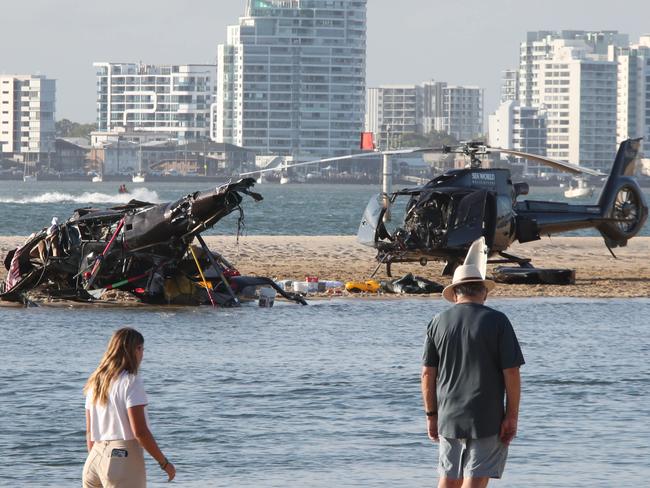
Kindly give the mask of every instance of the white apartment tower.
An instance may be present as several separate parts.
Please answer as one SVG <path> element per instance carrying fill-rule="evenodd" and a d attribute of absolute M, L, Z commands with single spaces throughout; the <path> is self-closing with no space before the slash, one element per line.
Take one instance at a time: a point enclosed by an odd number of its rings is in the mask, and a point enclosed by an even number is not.
<path fill-rule="evenodd" d="M 373 87 L 375 88 L 368 88 L 366 92 L 366 108 L 364 130 L 366 132 L 370 132 L 374 134 L 378 134 L 380 125 L 379 116 L 379 106 L 380 88 Z"/>
<path fill-rule="evenodd" d="M 597 55 L 607 56 L 610 46 L 624 47 L 628 45 L 629 39 L 626 34 L 620 34 L 616 31 L 597 31 L 565 30 L 563 31 L 532 31 L 527 33 L 527 39 L 520 44 L 520 60 L 518 77 L 519 89 L 519 99 L 525 106 L 539 106 L 541 93 L 538 84 L 538 79 L 540 68 L 540 63 L 553 57 L 557 40 L 570 41 L 578 41 L 576 45 L 587 45 L 591 53 Z"/>
<path fill-rule="evenodd" d="M 217 98 L 214 108 L 212 136 L 214 140 L 251 148 L 262 154 L 291 155 L 299 159 L 348 154 L 359 146 L 359 135 L 364 126 L 365 104 L 366 0 L 248 0 L 244 16 L 239 19 L 239 23 L 228 27 L 226 43 L 218 46 L 217 61 Z"/>
<path fill-rule="evenodd" d="M 97 130 L 104 132 L 112 132 L 120 128 L 162 134 L 182 142 L 208 138 L 210 123 L 210 106 L 213 100 L 216 65 L 151 65 L 143 64 L 98 62 L 93 64 L 97 70 Z"/>
<path fill-rule="evenodd" d="M 645 35 L 640 37 L 639 44 L 633 44 L 628 47 L 615 49 L 614 53 L 618 64 L 617 142 L 630 138 L 644 137 L 644 147 L 647 148 L 650 137 L 650 35 Z"/>
<path fill-rule="evenodd" d="M 418 85 L 384 85 L 368 89 L 368 101 L 366 119 L 366 130 L 375 132 L 379 146 L 383 148 L 393 148 L 401 146 L 401 138 L 407 134 L 427 134 L 433 131 L 444 131 L 459 140 L 469 140 L 481 134 L 483 126 L 483 90 L 477 87 L 457 86 L 448 86 L 446 82 L 438 82 L 431 80 Z"/>
<path fill-rule="evenodd" d="M 49 154 L 54 152 L 55 132 L 55 95 L 56 81 L 41 75 L 0 75 L 0 153 L 16 155 L 22 155 L 26 160 L 33 161 L 41 160 Z"/>
<path fill-rule="evenodd" d="M 616 148 L 616 131 L 617 67 L 615 62 L 607 60 L 607 56 L 593 53 L 592 48 L 582 41 L 554 40 L 553 58 L 540 61 L 537 82 L 539 102 L 537 106 L 545 108 L 547 116 L 547 156 L 598 169 L 608 172 L 614 159 Z"/>
<path fill-rule="evenodd" d="M 519 90 L 518 71 L 512 69 L 502 70 L 502 78 L 500 100 L 501 103 L 512 100 L 519 100 Z"/>
<path fill-rule="evenodd" d="M 481 136 L 483 132 L 483 108 L 484 90 L 478 87 L 464 86 L 445 86 L 442 90 L 442 98 L 441 102 L 442 110 L 436 117 L 435 130 L 442 131 L 453 136 L 460 141 L 470 140 Z"/>
<path fill-rule="evenodd" d="M 533 126 L 546 127 L 546 149 L 538 152 L 554 158 L 608 171 L 612 163 L 616 150 L 617 110 L 617 66 L 612 53 L 628 45 L 628 36 L 614 31 L 542 31 L 528 32 L 526 41 L 520 44 L 520 65 L 515 79 L 510 70 L 504 71 L 502 89 L 502 103 L 511 99 L 514 83 L 518 87 L 517 104 L 513 108 L 522 112 L 522 119 Z M 535 148 L 542 141 L 534 128 L 535 139 L 531 141 L 520 140 L 518 149 Z M 515 132 L 522 129 L 501 125 L 499 138 L 503 139 L 503 131 L 510 131 L 513 146 L 516 138 Z M 509 108 L 503 105 L 494 116 L 503 123 L 514 119 L 502 116 Z M 531 134 L 527 129 L 520 134 Z M 491 121 L 491 129 L 496 126 Z M 490 141 L 496 137 L 491 134 Z M 545 124 L 540 121 L 545 117 Z"/>
<path fill-rule="evenodd" d="M 489 145 L 495 147 L 506 148 L 541 155 L 546 155 L 547 136 L 546 123 L 546 113 L 538 108 L 522 106 L 520 101 L 508 100 L 501 104 L 495 113 L 489 116 Z M 533 162 L 528 168 L 533 169 L 537 167 Z"/>
<path fill-rule="evenodd" d="M 367 89 L 369 102 L 367 109 L 367 119 L 373 121 L 367 126 L 374 128 L 377 146 L 386 149 L 400 147 L 402 137 L 407 134 L 422 134 L 423 100 L 422 86 L 414 85 L 384 85 L 379 87 Z"/>

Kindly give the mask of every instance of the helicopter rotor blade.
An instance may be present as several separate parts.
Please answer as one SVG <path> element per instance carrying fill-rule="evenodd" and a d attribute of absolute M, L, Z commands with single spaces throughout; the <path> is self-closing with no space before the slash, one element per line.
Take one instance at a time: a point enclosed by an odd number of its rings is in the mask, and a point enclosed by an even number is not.
<path fill-rule="evenodd" d="M 240 173 L 239 176 L 246 176 L 274 171 L 280 171 L 296 167 L 325 163 L 342 161 L 359 158 L 370 157 L 380 157 L 384 155 L 398 155 L 429 152 L 437 152 L 444 153 L 448 152 L 448 148 L 444 147 L 439 148 L 413 148 L 393 150 L 365 152 L 360 153 L 321 159 L 286 165 L 281 165 L 276 167 Z"/>
<path fill-rule="evenodd" d="M 486 147 L 487 150 L 491 152 L 500 152 L 531 160 L 553 167 L 557 169 L 575 174 L 586 174 L 594 176 L 606 176 L 605 174 L 599 171 L 588 168 L 563 161 L 524 152 L 514 150 L 490 147 Z"/>

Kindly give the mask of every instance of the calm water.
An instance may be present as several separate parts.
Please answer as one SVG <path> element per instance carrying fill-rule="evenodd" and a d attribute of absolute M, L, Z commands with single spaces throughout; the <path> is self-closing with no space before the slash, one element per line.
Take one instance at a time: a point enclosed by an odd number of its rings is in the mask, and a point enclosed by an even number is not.
<path fill-rule="evenodd" d="M 178 470 L 177 486 L 261 487 L 434 487 L 436 448 L 426 437 L 419 388 L 420 353 L 425 327 L 430 316 L 447 305 L 437 299 L 313 301 L 307 308 L 281 302 L 270 310 L 248 305 L 236 310 L 188 309 L 0 309 L 0 487 L 78 487 L 85 455 L 82 386 L 89 373 L 94 369 L 112 331 L 125 323 L 139 328 L 147 339 L 142 371 L 149 395 L 152 430 Z M 513 445 L 504 480 L 493 485 L 503 487 L 597 487 L 646 486 L 650 475 L 650 370 L 649 353 L 650 299 L 616 300 L 535 299 L 492 301 L 492 305 L 510 315 L 525 353 L 520 434 Z M 148 459 L 150 486 L 164 486 L 161 471 Z"/>
<path fill-rule="evenodd" d="M 351 235 L 356 234 L 361 216 L 370 197 L 380 191 L 378 185 L 262 184 L 254 188 L 264 196 L 264 200 L 258 204 L 246 196 L 243 206 L 246 218 L 246 233 L 250 235 Z M 12 181 L 0 181 L 0 235 L 27 235 L 49 225 L 53 216 L 58 216 L 61 222 L 68 218 L 74 209 L 90 205 L 104 207 L 128 202 L 132 198 L 156 203 L 175 200 L 191 192 L 208 189 L 210 184 L 176 183 L 147 183 L 139 185 L 128 184 L 132 194 L 122 195 L 117 192 L 119 182 L 94 183 L 84 182 L 41 182 L 27 183 Z M 562 189 L 541 187 L 532 189 L 526 199 L 565 201 Z M 238 213 L 233 213 L 208 232 L 214 234 L 231 234 L 236 232 Z M 595 203 L 598 194 L 598 190 L 593 198 L 575 199 L 571 203 Z M 593 231 L 581 231 L 570 235 L 600 235 Z M 647 224 L 642 231 L 642 235 L 650 235 L 650 229 Z M 649 190 L 645 188 L 646 196 L 650 200 Z"/>

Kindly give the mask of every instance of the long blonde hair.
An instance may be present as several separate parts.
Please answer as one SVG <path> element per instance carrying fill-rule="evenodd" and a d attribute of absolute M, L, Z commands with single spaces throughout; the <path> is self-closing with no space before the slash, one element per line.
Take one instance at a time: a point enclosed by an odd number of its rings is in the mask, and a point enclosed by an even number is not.
<path fill-rule="evenodd" d="M 124 371 L 131 374 L 137 374 L 139 365 L 136 354 L 137 347 L 144 344 L 144 337 L 136 330 L 132 328 L 126 327 L 118 330 L 114 333 L 110 340 L 107 348 L 97 368 L 90 376 L 83 390 L 86 395 L 90 391 L 92 402 L 101 405 L 107 404 L 109 392 L 112 382 L 118 375 Z"/>

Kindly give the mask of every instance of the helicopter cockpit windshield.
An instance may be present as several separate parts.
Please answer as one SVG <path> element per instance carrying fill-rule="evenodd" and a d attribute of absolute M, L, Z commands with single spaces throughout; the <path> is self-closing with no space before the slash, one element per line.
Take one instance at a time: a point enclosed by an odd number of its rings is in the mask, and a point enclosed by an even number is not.
<path fill-rule="evenodd" d="M 396 230 L 395 236 L 402 241 L 407 248 L 426 248 L 431 249 L 440 245 L 447 231 L 447 225 L 453 206 L 453 201 L 450 195 L 430 190 L 417 196 L 413 195 L 407 204 L 402 226 Z"/>
<path fill-rule="evenodd" d="M 360 225 L 358 235 L 359 242 L 366 245 L 373 245 L 385 249 L 399 249 L 403 251 L 418 250 L 432 251 L 445 247 L 461 247 L 484 234 L 491 243 L 494 232 L 494 224 L 487 216 L 491 214 L 485 211 L 489 193 L 484 190 L 451 190 L 447 188 L 427 189 L 416 191 L 401 191 L 391 195 L 391 219 L 387 221 L 381 195 L 374 196 L 369 202 Z"/>

